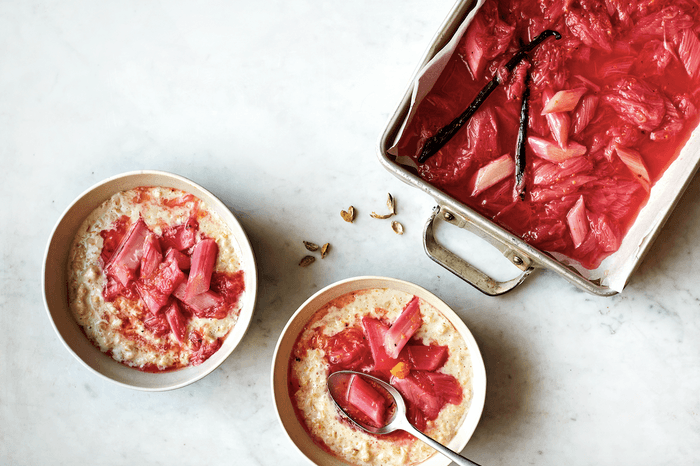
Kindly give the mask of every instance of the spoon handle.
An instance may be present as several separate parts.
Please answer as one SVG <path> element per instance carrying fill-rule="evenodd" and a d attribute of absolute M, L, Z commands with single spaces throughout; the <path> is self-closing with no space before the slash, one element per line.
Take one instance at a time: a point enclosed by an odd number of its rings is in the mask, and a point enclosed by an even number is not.
<path fill-rule="evenodd" d="M 436 450 L 450 459 L 451 461 L 460 466 L 479 466 L 478 464 L 460 455 L 436 441 L 426 435 L 408 423 L 408 426 L 402 426 L 401 428 L 407 431 Z"/>

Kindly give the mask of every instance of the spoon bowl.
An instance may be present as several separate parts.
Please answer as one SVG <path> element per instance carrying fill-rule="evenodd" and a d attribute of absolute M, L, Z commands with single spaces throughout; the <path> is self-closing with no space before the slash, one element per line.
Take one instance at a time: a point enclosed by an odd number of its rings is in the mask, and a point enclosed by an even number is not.
<path fill-rule="evenodd" d="M 327 385 L 329 393 L 340 413 L 362 430 L 374 434 L 388 434 L 397 430 L 403 430 L 424 442 L 460 466 L 479 466 L 479 465 L 451 450 L 428 436 L 416 428 L 408 421 L 406 404 L 400 392 L 393 386 L 376 377 L 361 372 L 351 371 L 336 371 L 327 378 Z M 374 422 L 368 419 L 363 419 L 353 412 L 353 407 L 347 400 L 347 394 L 354 377 L 360 377 L 370 382 L 373 388 L 381 390 L 383 395 L 389 402 L 387 410 L 390 414 L 380 423 Z"/>

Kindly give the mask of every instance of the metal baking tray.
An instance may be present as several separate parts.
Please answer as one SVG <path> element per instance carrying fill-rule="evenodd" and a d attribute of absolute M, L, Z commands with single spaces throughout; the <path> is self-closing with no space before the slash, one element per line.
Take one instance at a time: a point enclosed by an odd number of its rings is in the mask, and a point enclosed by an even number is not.
<path fill-rule="evenodd" d="M 409 113 L 415 79 L 421 70 L 450 40 L 471 11 L 480 6 L 484 1 L 472 0 L 458 0 L 449 13 L 422 57 L 396 110 L 389 120 L 379 140 L 378 155 L 380 162 L 388 171 L 401 180 L 433 197 L 437 204 L 425 225 L 423 233 L 424 249 L 430 258 L 487 295 L 496 296 L 507 292 L 518 286 L 536 269 L 547 269 L 555 272 L 578 288 L 598 296 L 612 296 L 621 291 L 651 245 L 668 217 L 700 166 L 700 132 L 696 129 L 681 153 L 684 158 L 683 165 L 661 196 L 661 200 L 648 208 L 654 209 L 653 218 L 642 234 L 636 235 L 621 278 L 614 287 L 605 283 L 605 279 L 587 277 L 578 269 L 530 245 L 464 204 L 426 182 L 408 168 L 395 162 L 395 157 L 387 152 L 394 143 Z M 438 242 L 434 234 L 436 222 L 444 222 L 469 231 L 484 239 L 498 250 L 520 270 L 519 275 L 508 281 L 497 281 Z"/>

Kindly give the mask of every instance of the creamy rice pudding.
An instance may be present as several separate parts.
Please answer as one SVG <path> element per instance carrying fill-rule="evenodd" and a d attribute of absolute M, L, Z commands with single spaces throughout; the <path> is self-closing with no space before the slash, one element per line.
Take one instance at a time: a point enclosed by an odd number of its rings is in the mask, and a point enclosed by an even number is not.
<path fill-rule="evenodd" d="M 84 220 L 72 244 L 68 262 L 68 298 L 72 314 L 90 341 L 117 361 L 143 371 L 170 370 L 202 363 L 218 350 L 238 319 L 245 286 L 239 248 L 232 233 L 222 219 L 201 200 L 193 195 L 176 189 L 161 187 L 140 187 L 116 194 L 97 208 Z"/>
<path fill-rule="evenodd" d="M 344 369 L 362 371 L 390 382 L 400 390 L 407 402 L 411 423 L 441 443 L 449 443 L 464 420 L 472 400 L 472 365 L 466 343 L 451 322 L 428 303 L 410 294 L 388 289 L 367 289 L 346 294 L 328 303 L 315 314 L 296 340 L 289 362 L 289 392 L 299 419 L 316 443 L 339 458 L 356 465 L 405 465 L 419 463 L 436 453 L 431 448 L 404 432 L 397 432 L 387 435 L 372 435 L 358 429 L 339 414 L 327 390 L 326 379 L 330 373 Z M 412 307 L 415 311 L 411 317 L 419 316 L 414 334 L 396 348 L 392 343 L 388 349 L 381 344 L 394 326 L 404 322 Z M 398 355 L 392 354 L 392 349 L 397 349 Z"/>

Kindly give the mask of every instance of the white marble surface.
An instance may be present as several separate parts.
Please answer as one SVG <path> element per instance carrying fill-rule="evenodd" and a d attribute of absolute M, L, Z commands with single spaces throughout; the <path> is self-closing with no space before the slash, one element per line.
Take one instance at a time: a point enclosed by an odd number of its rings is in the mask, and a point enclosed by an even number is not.
<path fill-rule="evenodd" d="M 4 1 L 0 2 L 0 192 L 2 198 L 0 240 L 0 465 L 230 464 L 247 465 L 306 464 L 283 433 L 272 408 L 269 370 L 274 346 L 287 319 L 306 298 L 328 283 L 356 275 L 385 275 L 415 282 L 442 297 L 466 321 L 483 351 L 489 382 L 484 415 L 464 454 L 485 466 L 513 464 L 563 465 L 700 464 L 700 188 L 700 178 L 696 178 L 623 294 L 607 299 L 582 293 L 551 272 L 538 272 L 514 292 L 499 298 L 487 298 L 428 259 L 422 250 L 421 232 L 435 201 L 397 180 L 377 163 L 376 143 L 423 51 L 451 7 L 452 0 L 251 1 Z M 213 191 L 238 215 L 255 248 L 260 276 L 259 301 L 251 328 L 239 348 L 219 369 L 195 384 L 169 393 L 144 393 L 123 388 L 89 373 L 67 352 L 53 332 L 41 299 L 40 278 L 44 249 L 53 226 L 67 206 L 81 191 L 109 176 L 136 169 L 160 169 L 186 176 Z M 395 195 L 406 234 L 401 237 L 367 214 L 383 207 L 387 191 Z M 333 243 L 330 256 L 303 270 L 296 265 L 305 252 L 301 240 Z M 353 204 L 360 214 L 353 226 L 341 221 L 339 211 Z"/>

